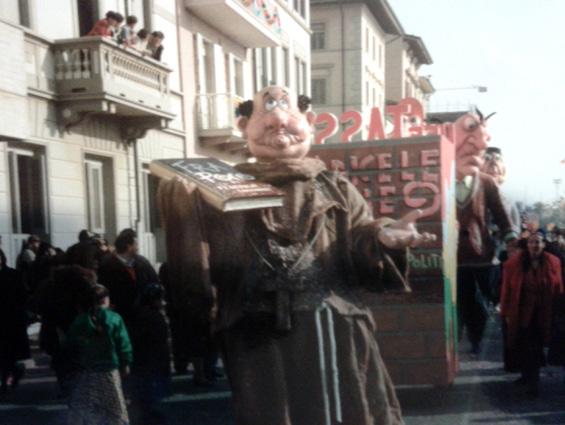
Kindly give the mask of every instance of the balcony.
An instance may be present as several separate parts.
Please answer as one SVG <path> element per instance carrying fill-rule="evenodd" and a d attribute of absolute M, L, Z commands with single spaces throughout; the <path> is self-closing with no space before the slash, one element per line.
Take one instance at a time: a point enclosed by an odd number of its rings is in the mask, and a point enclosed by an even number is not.
<path fill-rule="evenodd" d="M 270 47 L 279 46 L 281 37 L 281 28 L 278 7 L 273 0 L 263 0 L 264 7 L 259 7 L 255 0 L 184 0 L 185 7 L 209 25 L 219 30 L 227 36 L 243 46 L 251 48 Z"/>
<path fill-rule="evenodd" d="M 43 57 L 49 56 L 49 60 L 42 63 L 49 63 L 51 68 L 48 85 L 53 91 L 53 97 L 59 106 L 59 118 L 63 127 L 68 128 L 78 122 L 87 114 L 99 114 L 118 117 L 126 138 L 142 137 L 139 133 L 151 128 L 165 128 L 175 115 L 171 112 L 168 79 L 171 69 L 130 49 L 121 48 L 111 41 L 100 37 L 84 37 L 77 39 L 58 40 L 49 44 L 48 53 L 43 52 Z M 33 55 L 36 43 L 30 39 L 28 52 Z"/>
<path fill-rule="evenodd" d="M 242 139 L 242 134 L 237 127 L 237 119 L 235 113 L 236 108 L 242 100 L 238 95 L 221 93 L 223 94 L 207 94 L 197 95 L 196 100 L 196 107 L 198 119 L 198 128 L 200 141 L 203 146 L 215 146 L 232 151 L 242 150 L 246 142 Z"/>

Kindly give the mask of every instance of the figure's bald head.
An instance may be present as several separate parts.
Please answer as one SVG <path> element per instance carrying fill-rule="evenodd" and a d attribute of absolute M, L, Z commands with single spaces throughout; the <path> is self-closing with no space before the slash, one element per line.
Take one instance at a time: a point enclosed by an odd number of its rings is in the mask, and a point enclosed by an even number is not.
<path fill-rule="evenodd" d="M 241 117 L 238 124 L 248 142 L 249 149 L 254 156 L 262 160 L 272 160 L 280 158 L 303 158 L 309 151 L 315 116 L 314 112 L 307 111 L 309 104 L 303 97 L 299 97 L 288 88 L 280 86 L 269 86 L 255 94 L 252 104 L 249 100 L 240 106 Z"/>

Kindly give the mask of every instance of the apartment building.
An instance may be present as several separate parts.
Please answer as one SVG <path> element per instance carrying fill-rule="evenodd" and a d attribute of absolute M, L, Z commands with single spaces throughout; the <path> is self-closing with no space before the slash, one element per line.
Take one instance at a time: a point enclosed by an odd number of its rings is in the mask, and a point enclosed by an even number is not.
<path fill-rule="evenodd" d="M 312 92 L 313 106 L 315 110 L 333 113 L 337 116 L 348 110 L 358 110 L 368 119 L 372 108 L 378 107 L 382 112 L 388 103 L 393 103 L 404 97 L 411 96 L 423 100 L 434 90 L 428 77 L 418 77 L 419 65 L 431 63 L 431 59 L 422 40 L 418 37 L 406 35 L 401 23 L 386 0 L 311 0 Z M 368 130 L 365 129 L 354 138 L 360 141 L 366 137 Z M 337 141 L 335 136 L 329 141 Z"/>
<path fill-rule="evenodd" d="M 183 156 L 187 152 L 183 108 L 184 101 L 179 70 L 176 4 L 174 0 L 2 0 L 0 8 L 0 42 L 3 52 L 0 62 L 0 232 L 2 247 L 12 265 L 24 239 L 33 233 L 64 249 L 76 241 L 78 231 L 87 227 L 112 241 L 121 228 L 132 227 L 138 230 L 142 252 L 154 262 L 161 260 L 162 251 L 158 242 L 161 232 L 154 204 L 156 181 L 148 172 L 147 165 L 154 158 Z M 82 37 L 108 9 L 139 17 L 139 26 L 165 33 L 163 60 L 157 62 L 100 37 Z"/>
<path fill-rule="evenodd" d="M 430 96 L 434 93 L 434 89 L 429 77 L 419 75 L 419 70 L 422 65 L 429 65 L 433 63 L 431 56 L 421 38 L 413 35 L 395 35 L 387 34 L 386 63 L 386 96 L 387 102 L 395 103 L 404 98 L 411 97 L 418 99 L 423 106 L 425 111 L 427 111 Z"/>
<path fill-rule="evenodd" d="M 237 127 L 236 107 L 243 100 L 252 98 L 254 93 L 267 85 L 276 84 L 287 86 L 301 93 L 310 94 L 310 57 L 309 0 L 183 0 L 183 9 L 180 13 L 179 38 L 181 55 L 182 83 L 185 88 L 185 119 L 189 141 L 190 154 L 214 156 L 230 161 L 237 161 L 245 156 L 245 144 Z"/>

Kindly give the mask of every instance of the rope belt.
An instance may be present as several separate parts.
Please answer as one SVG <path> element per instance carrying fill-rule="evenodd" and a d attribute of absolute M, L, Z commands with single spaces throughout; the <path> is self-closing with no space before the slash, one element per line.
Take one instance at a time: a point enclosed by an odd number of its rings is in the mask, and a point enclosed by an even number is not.
<path fill-rule="evenodd" d="M 328 325 L 329 342 L 330 350 L 330 361 L 333 383 L 333 388 L 335 404 L 335 415 L 337 423 L 342 423 L 342 418 L 341 403 L 339 387 L 339 372 L 337 364 L 337 351 L 332 309 L 326 303 L 322 303 L 316 310 L 315 316 L 319 351 L 319 361 L 323 396 L 326 425 L 332 425 L 331 416 L 331 411 L 327 377 L 326 372 L 326 359 L 324 345 L 324 334 L 322 326 L 322 315 L 325 311 Z"/>

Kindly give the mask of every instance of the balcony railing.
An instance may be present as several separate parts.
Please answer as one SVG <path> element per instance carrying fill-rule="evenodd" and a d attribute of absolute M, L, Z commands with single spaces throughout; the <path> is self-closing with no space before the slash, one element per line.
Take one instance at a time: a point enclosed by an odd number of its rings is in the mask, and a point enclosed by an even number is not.
<path fill-rule="evenodd" d="M 281 44 L 281 23 L 278 6 L 275 0 L 263 0 L 259 1 L 251 0 L 184 0 L 184 6 L 210 26 L 217 28 L 232 40 L 246 47 L 253 48 L 277 46 Z"/>
<path fill-rule="evenodd" d="M 99 112 L 107 112 L 122 115 L 144 117 L 150 116 L 171 119 L 175 116 L 170 111 L 168 77 L 171 69 L 160 63 L 144 57 L 136 51 L 121 48 L 109 40 L 99 37 L 85 37 L 77 39 L 55 41 L 52 47 L 55 71 L 54 75 L 56 91 L 58 100 L 72 105 L 78 102 L 86 102 L 86 106 L 80 110 L 86 112 L 98 105 Z"/>

